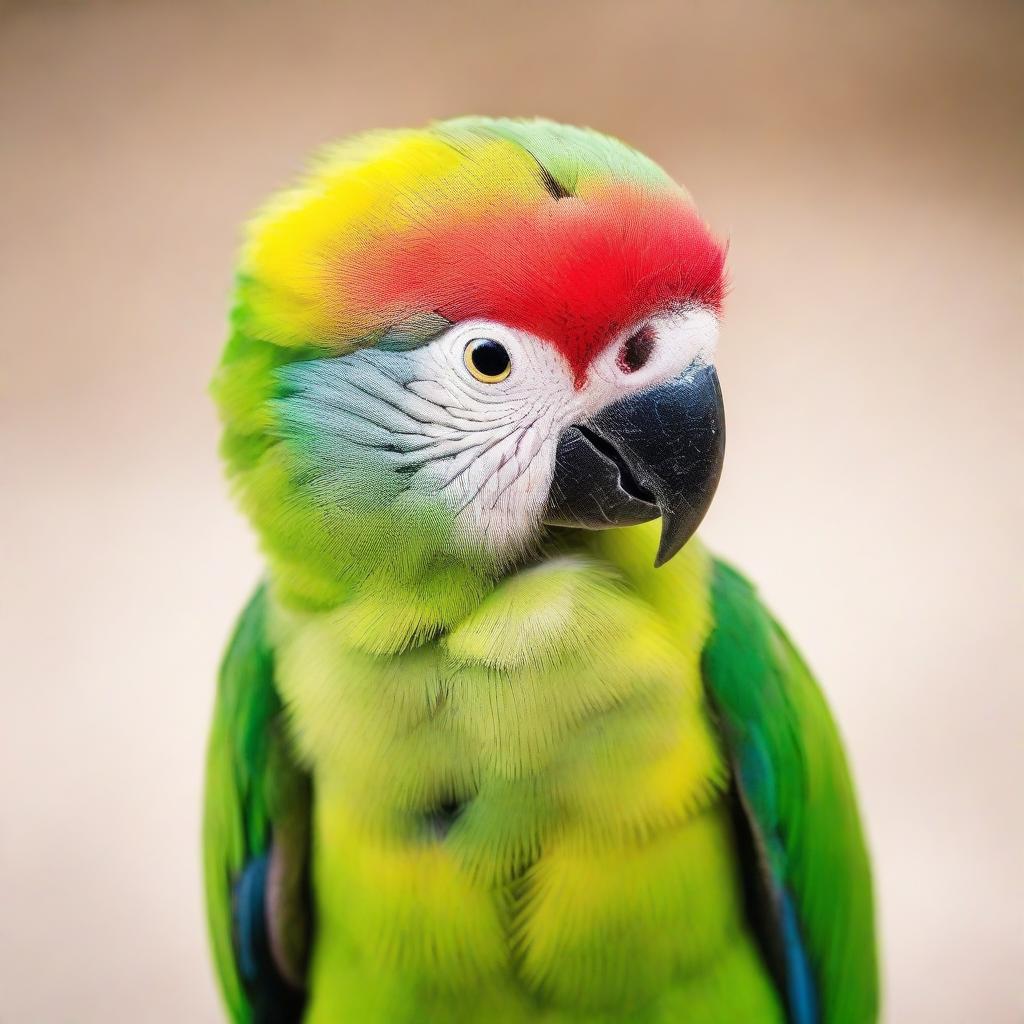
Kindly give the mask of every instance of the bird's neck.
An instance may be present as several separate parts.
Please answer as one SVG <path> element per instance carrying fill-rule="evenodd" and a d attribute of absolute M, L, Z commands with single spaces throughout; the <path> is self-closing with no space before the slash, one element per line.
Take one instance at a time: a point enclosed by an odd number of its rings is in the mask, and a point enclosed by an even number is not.
<path fill-rule="evenodd" d="M 388 540 L 363 537 L 349 546 L 352 554 L 340 572 L 335 560 L 290 559 L 288 553 L 268 552 L 271 591 L 275 606 L 289 615 L 330 616 L 345 633 L 345 644 L 373 655 L 392 655 L 408 652 L 443 637 L 465 620 L 489 595 L 525 571 L 561 557 L 594 558 L 594 537 L 585 531 L 552 528 L 539 543 L 516 558 L 502 560 L 485 551 L 453 551 L 440 544 L 432 545 L 423 536 L 411 543 L 409 538 Z"/>
<path fill-rule="evenodd" d="M 696 710 L 702 705 L 699 658 L 711 626 L 708 592 L 710 556 L 695 539 L 664 567 L 653 569 L 658 543 L 658 523 L 606 531 L 564 531 L 538 559 L 500 577 L 480 576 L 458 561 L 436 560 L 416 576 L 370 573 L 350 584 L 339 600 L 325 608 L 305 608 L 278 598 L 271 601 L 271 638 L 280 658 L 278 673 L 283 695 L 296 711 L 296 722 L 313 726 L 331 708 L 353 721 L 362 716 L 351 709 L 352 692 L 364 688 L 366 702 L 386 719 L 394 692 L 412 683 L 415 703 L 447 693 L 455 680 L 482 674 L 480 685 L 467 691 L 466 700 L 505 686 L 515 695 L 534 685 L 539 705 L 575 687 L 580 706 L 602 706 L 609 694 L 584 692 L 592 685 L 598 689 L 623 688 L 615 700 L 629 700 L 639 692 L 663 694 Z M 289 662 L 294 659 L 298 689 L 289 694 Z"/>

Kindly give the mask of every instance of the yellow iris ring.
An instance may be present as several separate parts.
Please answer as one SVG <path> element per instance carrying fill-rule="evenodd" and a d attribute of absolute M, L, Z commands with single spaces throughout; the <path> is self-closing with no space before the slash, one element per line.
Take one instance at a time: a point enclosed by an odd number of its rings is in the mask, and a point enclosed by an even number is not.
<path fill-rule="evenodd" d="M 470 373 L 478 380 L 484 383 L 498 383 L 506 379 L 511 371 L 511 361 L 506 350 L 500 343 L 488 338 L 477 338 L 468 342 L 464 350 L 464 362 Z M 505 365 L 498 373 L 489 373 L 479 367 L 473 358 L 478 351 L 484 345 L 489 346 L 498 346 L 505 355 Z"/>

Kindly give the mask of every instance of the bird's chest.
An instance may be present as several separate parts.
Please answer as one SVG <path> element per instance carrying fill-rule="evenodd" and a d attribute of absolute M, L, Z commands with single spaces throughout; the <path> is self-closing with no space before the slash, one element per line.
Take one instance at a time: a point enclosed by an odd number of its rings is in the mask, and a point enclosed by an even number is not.
<path fill-rule="evenodd" d="M 404 1019 L 396 1000 L 422 1000 L 470 991 L 499 1002 L 478 1019 L 533 1019 L 523 1005 L 625 1006 L 665 989 L 674 978 L 712 960 L 740 915 L 729 825 L 720 796 L 726 781 L 722 758 L 705 710 L 699 674 L 699 645 L 628 591 L 582 576 L 570 565 L 560 578 L 543 578 L 539 602 L 517 592 L 436 644 L 391 658 L 372 657 L 337 645 L 321 628 L 311 626 L 283 647 L 279 682 L 292 713 L 298 744 L 313 771 L 315 799 L 314 857 L 318 926 L 314 968 L 320 987 L 362 1020 Z"/>
<path fill-rule="evenodd" d="M 363 729 L 366 758 L 344 758 L 317 786 L 315 869 L 319 921 L 318 956 L 327 986 L 334 989 L 342 964 L 361 973 L 335 999 L 363 998 L 368 985 L 387 1003 L 377 1014 L 365 1008 L 354 1019 L 402 1020 L 389 1001 L 414 991 L 416 1004 L 477 990 L 481 999 L 597 1008 L 632 1004 L 668 986 L 673 978 L 713 960 L 738 916 L 729 823 L 717 795 L 722 774 L 718 754 L 704 718 L 659 687 L 621 701 L 592 691 L 576 711 L 541 720 L 541 708 L 510 679 L 490 679 L 491 692 L 472 700 L 463 685 L 454 683 L 422 706 L 422 717 L 401 736 L 379 737 L 380 747 L 370 748 L 371 727 Z M 535 1018 L 497 1005 L 476 1020 Z"/>

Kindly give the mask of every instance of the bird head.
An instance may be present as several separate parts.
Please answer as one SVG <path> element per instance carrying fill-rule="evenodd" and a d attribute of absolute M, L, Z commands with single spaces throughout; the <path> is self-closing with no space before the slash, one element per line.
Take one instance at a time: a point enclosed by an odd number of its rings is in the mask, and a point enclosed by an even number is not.
<path fill-rule="evenodd" d="M 367 134 L 325 150 L 297 186 L 278 194 L 252 222 L 241 257 L 231 335 L 213 386 L 225 427 L 223 450 L 244 507 L 257 527 L 272 565 L 308 603 L 327 603 L 359 571 L 445 579 L 445 566 L 472 566 L 483 574 L 525 558 L 550 526 L 598 529 L 662 519 L 658 564 L 670 558 L 697 528 L 716 489 L 724 447 L 723 410 L 713 359 L 723 287 L 724 248 L 705 228 L 688 194 L 646 157 L 606 135 L 547 122 L 465 118 L 418 130 Z"/>

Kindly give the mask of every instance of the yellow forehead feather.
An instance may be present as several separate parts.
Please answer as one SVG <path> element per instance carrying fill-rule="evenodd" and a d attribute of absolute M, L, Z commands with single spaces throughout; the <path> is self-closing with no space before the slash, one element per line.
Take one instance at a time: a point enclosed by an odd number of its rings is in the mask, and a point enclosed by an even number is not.
<path fill-rule="evenodd" d="M 472 216 L 485 208 L 539 200 L 545 196 L 534 158 L 525 149 L 504 138 L 483 139 L 448 131 L 445 138 L 428 132 L 377 132 L 340 143 L 326 149 L 300 184 L 279 194 L 251 221 L 240 264 L 240 291 L 247 330 L 253 335 L 283 346 L 331 344 L 332 338 L 366 336 L 379 327 L 372 312 L 345 298 L 343 281 L 329 279 L 329 271 L 341 259 L 357 261 L 362 250 L 402 234 L 425 229 L 444 216 Z"/>

